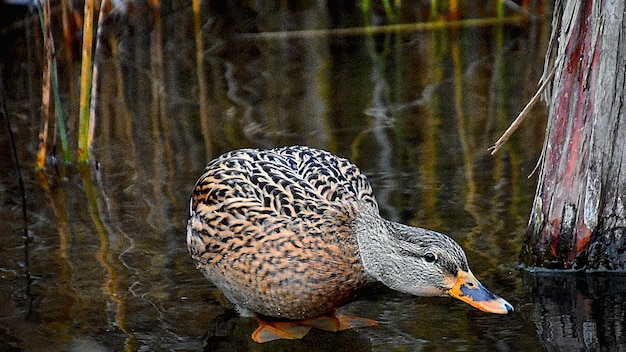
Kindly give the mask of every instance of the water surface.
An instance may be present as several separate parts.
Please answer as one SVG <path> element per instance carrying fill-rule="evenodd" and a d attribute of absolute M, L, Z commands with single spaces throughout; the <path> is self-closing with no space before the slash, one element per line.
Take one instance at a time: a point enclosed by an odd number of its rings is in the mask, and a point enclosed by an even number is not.
<path fill-rule="evenodd" d="M 2 56 L 9 111 L 26 190 L 29 246 L 25 247 L 20 195 L 6 127 L 0 135 L 0 219 L 2 226 L 0 265 L 0 345 L 9 350 L 116 350 L 240 350 L 463 351 L 470 350 L 535 351 L 555 345 L 542 320 L 541 302 L 525 287 L 517 264 L 536 181 L 530 175 L 540 155 L 546 111 L 539 105 L 502 151 L 491 157 L 488 150 L 534 93 L 542 70 L 550 24 L 544 17 L 490 25 L 443 26 L 427 30 L 392 30 L 379 33 L 316 31 L 364 25 L 358 7 L 308 4 L 294 7 L 231 8 L 226 5 L 202 8 L 202 50 L 197 50 L 190 7 L 172 5 L 156 13 L 140 6 L 114 12 L 107 20 L 101 50 L 98 117 L 91 164 L 63 166 L 58 145 L 45 170 L 35 171 L 34 160 L 40 123 L 41 36 L 32 17 L 4 31 Z M 473 272 L 489 289 L 507 299 L 517 309 L 513 315 L 489 315 L 450 298 L 419 298 L 376 287 L 342 311 L 377 320 L 380 326 L 336 333 L 313 331 L 300 341 L 280 341 L 259 345 L 249 340 L 255 321 L 239 317 L 195 267 L 186 250 L 185 233 L 190 190 L 208 160 L 225 151 L 243 147 L 271 147 L 300 144 L 326 149 L 355 162 L 370 178 L 383 215 L 389 219 L 448 233 L 465 247 Z M 59 53 L 61 95 L 72 147 L 75 143 L 78 66 L 63 48 Z M 402 22 L 429 20 L 422 6 L 402 12 Z"/>

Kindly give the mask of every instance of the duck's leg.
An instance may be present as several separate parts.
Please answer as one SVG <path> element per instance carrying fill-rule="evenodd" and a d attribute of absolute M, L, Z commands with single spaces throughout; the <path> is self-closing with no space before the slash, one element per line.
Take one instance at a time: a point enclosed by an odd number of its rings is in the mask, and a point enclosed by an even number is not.
<path fill-rule="evenodd" d="M 259 327 L 252 333 L 252 339 L 256 342 L 261 343 L 281 339 L 299 339 L 305 336 L 312 328 L 333 332 L 355 328 L 378 325 L 376 321 L 369 319 L 340 314 L 335 312 L 320 316 L 303 320 L 285 321 L 266 321 L 255 315 L 255 320 L 259 323 Z"/>
<path fill-rule="evenodd" d="M 300 339 L 308 333 L 312 327 L 310 326 L 304 325 L 299 321 L 269 321 L 263 320 L 256 315 L 254 319 L 258 322 L 259 326 L 252 334 L 252 338 L 255 342 L 262 343 L 280 339 Z"/>
<path fill-rule="evenodd" d="M 370 319 L 347 315 L 341 314 L 335 311 L 331 313 L 317 317 L 307 319 L 301 322 L 301 324 L 322 330 L 335 332 L 354 328 L 373 326 L 377 325 L 376 321 Z"/>

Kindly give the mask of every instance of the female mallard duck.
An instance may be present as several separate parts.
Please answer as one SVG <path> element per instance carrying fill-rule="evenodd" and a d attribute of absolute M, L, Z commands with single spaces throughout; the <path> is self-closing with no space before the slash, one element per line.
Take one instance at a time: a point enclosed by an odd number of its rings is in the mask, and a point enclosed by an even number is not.
<path fill-rule="evenodd" d="M 336 309 L 354 299 L 359 290 L 377 280 L 395 290 L 420 296 L 450 295 L 486 312 L 505 314 L 513 310 L 509 303 L 485 289 L 470 271 L 464 252 L 458 244 L 446 235 L 385 220 L 381 217 L 368 180 L 353 163 L 321 150 L 297 146 L 265 150 L 246 149 L 229 152 L 209 162 L 194 188 L 190 206 L 190 217 L 187 228 L 187 242 L 191 255 L 208 279 L 215 284 L 243 315 L 256 316 L 261 326 L 252 334 L 257 343 L 282 338 L 301 338 L 313 327 L 333 331 L 376 324 L 372 320 L 335 314 Z"/>

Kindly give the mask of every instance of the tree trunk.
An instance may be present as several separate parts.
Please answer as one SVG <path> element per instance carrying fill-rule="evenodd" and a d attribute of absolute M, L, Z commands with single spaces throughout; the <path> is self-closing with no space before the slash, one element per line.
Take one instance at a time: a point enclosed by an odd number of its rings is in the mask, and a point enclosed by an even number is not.
<path fill-rule="evenodd" d="M 626 269 L 626 123 L 624 113 L 626 62 L 626 24 L 624 20 L 625 0 L 557 0 L 553 17 L 553 30 L 544 70 L 544 80 L 555 65 L 554 80 L 546 90 L 546 100 L 549 105 L 549 115 L 538 183 L 522 257 L 523 264 L 551 268 Z"/>

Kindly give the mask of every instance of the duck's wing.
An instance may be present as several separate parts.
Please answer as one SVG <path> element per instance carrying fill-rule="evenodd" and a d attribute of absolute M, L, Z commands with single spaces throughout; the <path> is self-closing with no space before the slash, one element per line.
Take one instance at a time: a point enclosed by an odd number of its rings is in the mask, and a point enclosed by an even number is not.
<path fill-rule="evenodd" d="M 298 176 L 315 189 L 320 197 L 331 202 L 345 202 L 362 201 L 368 203 L 377 209 L 377 204 L 374 198 L 371 186 L 365 175 L 361 173 L 357 166 L 348 160 L 334 155 L 326 151 L 302 146 L 288 147 L 274 149 L 277 154 L 285 156 Z"/>
<path fill-rule="evenodd" d="M 364 202 L 375 208 L 378 207 L 374 197 L 370 183 L 355 165 L 349 161 L 322 150 L 301 146 L 291 146 L 271 150 L 241 149 L 224 154 L 209 163 L 194 188 L 191 209 L 195 208 L 197 198 L 207 203 L 215 204 L 226 201 L 224 196 L 260 201 L 263 205 L 278 213 L 288 212 L 287 216 L 295 216 L 299 209 L 282 209 L 282 205 L 307 206 L 299 203 L 315 203 L 321 200 L 329 203 Z"/>
<path fill-rule="evenodd" d="M 349 231 L 344 228 L 354 216 L 355 206 L 369 205 L 377 207 L 369 182 L 356 166 L 347 160 L 335 156 L 327 152 L 307 147 L 287 147 L 270 150 L 244 149 L 227 153 L 211 161 L 194 187 L 190 207 L 192 219 L 196 218 L 197 236 L 222 242 L 235 235 L 254 242 L 248 245 L 260 246 L 261 240 L 280 230 L 283 237 L 293 240 L 308 241 L 315 237 L 330 244 L 348 240 Z M 215 252 L 209 248 L 198 248 L 203 252 Z M 293 232 L 288 237 L 283 231 Z"/>

